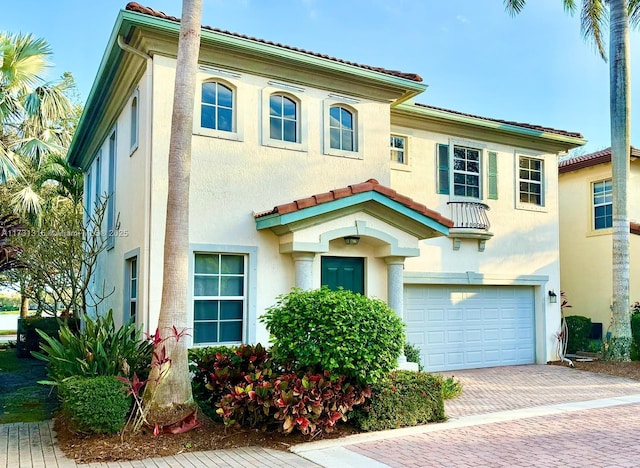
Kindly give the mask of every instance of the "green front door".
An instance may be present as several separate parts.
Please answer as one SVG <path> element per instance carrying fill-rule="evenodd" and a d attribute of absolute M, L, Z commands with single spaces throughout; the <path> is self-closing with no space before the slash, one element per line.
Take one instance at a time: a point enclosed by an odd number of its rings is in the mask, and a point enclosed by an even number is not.
<path fill-rule="evenodd" d="M 337 257 L 323 256 L 321 260 L 321 284 L 335 290 L 340 287 L 357 293 L 364 294 L 364 258 L 356 257 Z"/>

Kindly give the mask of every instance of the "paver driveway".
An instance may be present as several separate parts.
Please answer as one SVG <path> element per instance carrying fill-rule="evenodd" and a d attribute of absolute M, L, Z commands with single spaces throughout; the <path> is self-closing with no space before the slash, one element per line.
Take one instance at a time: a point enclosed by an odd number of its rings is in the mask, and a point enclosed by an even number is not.
<path fill-rule="evenodd" d="M 297 453 L 323 466 L 376 468 L 384 466 L 403 467 L 480 467 L 485 466 L 538 467 L 619 467 L 640 465 L 640 382 L 560 367 L 534 365 L 458 371 L 454 374 L 463 382 L 464 391 L 461 397 L 446 403 L 449 422 L 380 433 L 362 434 L 337 441 L 326 441 L 294 447 Z"/>

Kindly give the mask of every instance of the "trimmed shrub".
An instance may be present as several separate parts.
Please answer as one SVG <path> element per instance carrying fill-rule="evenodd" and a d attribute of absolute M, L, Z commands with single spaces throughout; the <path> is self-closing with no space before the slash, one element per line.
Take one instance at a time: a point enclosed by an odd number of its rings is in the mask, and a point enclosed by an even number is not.
<path fill-rule="evenodd" d="M 59 387 L 59 395 L 62 401 L 62 411 L 69 418 L 75 431 L 85 433 L 105 433 L 110 434 L 118 432 L 124 427 L 131 404 L 131 397 L 126 395 L 122 383 L 112 376 L 101 376 L 89 378 L 77 377 L 70 378 L 61 383 Z"/>
<path fill-rule="evenodd" d="M 18 336 L 17 347 L 18 357 L 31 357 L 31 351 L 39 352 L 40 348 L 40 343 L 43 341 L 37 330 L 40 330 L 49 336 L 57 338 L 61 323 L 65 323 L 72 332 L 77 333 L 79 329 L 79 319 L 74 317 L 63 319 L 52 317 L 30 317 L 18 319 L 17 326 L 17 332 Z"/>
<path fill-rule="evenodd" d="M 404 346 L 404 352 L 407 362 L 418 363 L 418 371 L 423 371 L 424 368 L 421 362 L 420 355 L 420 351 L 418 347 L 414 345 L 407 341 Z"/>
<path fill-rule="evenodd" d="M 631 316 L 631 327 L 633 343 L 632 344 L 631 356 L 633 360 L 640 360 L 640 313 L 634 312 Z"/>
<path fill-rule="evenodd" d="M 567 353 L 575 353 L 578 351 L 589 351 L 589 337 L 592 325 L 591 319 L 583 316 L 567 316 L 565 319 L 567 324 L 568 334 L 567 349 Z"/>
<path fill-rule="evenodd" d="M 453 376 L 446 377 L 439 375 L 434 375 L 440 379 L 444 401 L 455 398 L 461 395 L 463 390 L 461 382 Z"/>
<path fill-rule="evenodd" d="M 373 385 L 371 389 L 371 396 L 367 403 L 353 412 L 353 420 L 357 426 L 366 431 L 391 429 L 445 420 L 444 405 L 441 376 L 420 372 L 414 372 L 398 370 L 390 373 L 386 378 Z"/>
<path fill-rule="evenodd" d="M 272 364 L 270 354 L 259 344 L 256 345 L 243 345 L 235 347 L 227 347 L 223 346 L 189 349 L 190 370 L 192 374 L 192 385 L 193 397 L 206 415 L 215 419 L 219 418 L 216 412 L 217 406 L 223 396 L 227 395 L 238 385 L 247 383 L 246 376 L 254 375 L 254 381 L 271 375 L 271 368 Z M 256 372 L 261 377 L 255 378 Z"/>
<path fill-rule="evenodd" d="M 318 290 L 306 291 L 295 289 L 285 296 L 279 296 L 276 305 L 268 309 L 261 319 L 271 334 L 273 342 L 272 354 L 276 362 L 295 371 L 321 374 L 327 370 L 332 378 L 343 375 L 355 383 L 370 384 L 375 382 L 396 366 L 405 340 L 402 320 L 384 302 L 342 289 L 334 291 L 324 287 Z"/>
<path fill-rule="evenodd" d="M 43 340 L 41 346 L 42 352 L 32 352 L 33 356 L 48 363 L 47 369 L 49 381 L 41 382 L 50 385 L 55 385 L 72 376 L 90 377 L 95 376 L 118 376 L 131 377 L 135 371 L 140 379 L 144 380 L 148 374 L 148 367 L 151 361 L 152 344 L 142 339 L 140 330 L 131 322 L 116 329 L 111 309 L 106 315 L 95 320 L 85 317 L 85 326 L 80 332 L 74 333 L 67 323 L 61 323 L 58 338 L 50 336 L 39 330 L 38 331 Z"/>

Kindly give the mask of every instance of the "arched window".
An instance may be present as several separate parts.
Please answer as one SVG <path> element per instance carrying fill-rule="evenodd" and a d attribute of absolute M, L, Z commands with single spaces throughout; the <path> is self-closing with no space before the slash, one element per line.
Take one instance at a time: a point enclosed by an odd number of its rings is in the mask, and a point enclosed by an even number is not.
<path fill-rule="evenodd" d="M 270 139 L 292 142 L 298 142 L 298 112 L 297 103 L 292 99 L 284 95 L 278 94 L 274 94 L 270 96 L 269 104 L 270 110 Z"/>
<path fill-rule="evenodd" d="M 349 110 L 340 106 L 334 106 L 330 108 L 330 148 L 348 151 L 356 151 L 356 147 L 355 143 L 356 139 L 354 114 Z"/>
<path fill-rule="evenodd" d="M 138 96 L 137 90 L 132 99 L 131 104 L 131 114 L 130 137 L 130 149 L 132 153 L 138 146 L 139 122 Z"/>
<path fill-rule="evenodd" d="M 202 86 L 201 115 L 201 127 L 222 131 L 233 132 L 233 90 L 230 88 L 218 82 L 204 82 Z"/>

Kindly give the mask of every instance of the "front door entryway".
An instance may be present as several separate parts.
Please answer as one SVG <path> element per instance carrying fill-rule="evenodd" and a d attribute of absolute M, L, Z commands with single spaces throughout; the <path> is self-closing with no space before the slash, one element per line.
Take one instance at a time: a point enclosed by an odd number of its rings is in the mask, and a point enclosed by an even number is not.
<path fill-rule="evenodd" d="M 340 287 L 357 293 L 364 294 L 364 258 L 358 257 L 341 257 L 323 256 L 321 259 L 321 284 L 328 287 L 333 290 L 337 290 Z"/>

